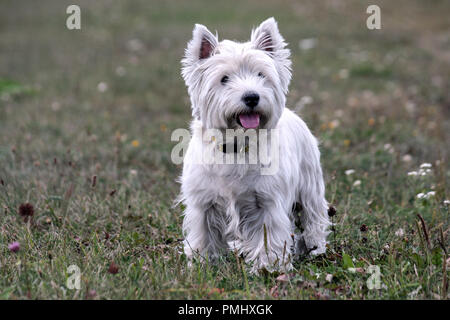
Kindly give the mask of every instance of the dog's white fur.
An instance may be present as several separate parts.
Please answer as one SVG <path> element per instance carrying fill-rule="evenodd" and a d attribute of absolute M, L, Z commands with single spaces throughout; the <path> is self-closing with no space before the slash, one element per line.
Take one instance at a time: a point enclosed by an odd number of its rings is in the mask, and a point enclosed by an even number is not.
<path fill-rule="evenodd" d="M 253 262 L 253 272 L 263 268 L 270 270 L 291 267 L 294 247 L 301 250 L 300 242 L 315 255 L 326 251 L 326 239 L 330 223 L 327 214 L 327 202 L 324 197 L 325 188 L 320 163 L 320 154 L 317 141 L 301 118 L 285 107 L 286 94 L 291 77 L 290 53 L 274 19 L 270 18 L 252 32 L 250 42 L 242 43 L 226 40 L 221 41 L 204 26 L 196 25 L 182 61 L 182 75 L 187 85 L 192 105 L 193 120 L 191 127 L 193 136 L 186 153 L 181 181 L 181 200 L 185 206 L 183 229 L 185 235 L 184 250 L 189 259 L 198 254 L 203 257 L 216 258 L 226 249 L 237 249 L 239 253 L 244 255 L 247 262 Z M 199 164 L 192 160 L 202 153 L 206 144 L 199 129 L 212 129 L 241 128 L 235 117 L 247 108 L 242 101 L 243 94 L 249 91 L 257 92 L 260 96 L 259 104 L 255 109 L 261 116 L 260 128 L 279 130 L 279 170 L 273 175 L 261 175 L 258 164 Z M 294 238 L 296 217 L 301 220 L 303 232 Z M 299 202 L 303 208 L 299 218 L 292 207 Z M 224 75 L 228 76 L 228 83 L 220 83 Z"/>

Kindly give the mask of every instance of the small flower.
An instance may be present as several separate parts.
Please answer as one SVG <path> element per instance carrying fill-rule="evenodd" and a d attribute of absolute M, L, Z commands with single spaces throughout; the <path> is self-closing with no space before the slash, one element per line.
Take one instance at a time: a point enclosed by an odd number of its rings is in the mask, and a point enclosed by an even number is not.
<path fill-rule="evenodd" d="M 130 170 L 130 175 L 133 176 L 137 176 L 138 172 L 137 170 L 133 169 Z"/>
<path fill-rule="evenodd" d="M 138 140 L 133 140 L 131 144 L 132 144 L 133 147 L 139 147 L 140 143 Z"/>
<path fill-rule="evenodd" d="M 432 166 L 432 164 L 428 163 L 422 163 L 420 166 L 421 169 L 427 168 L 431 168 Z"/>
<path fill-rule="evenodd" d="M 317 39 L 315 38 L 307 38 L 305 39 L 301 39 L 299 42 L 299 48 L 304 51 L 312 49 L 317 45 Z"/>
<path fill-rule="evenodd" d="M 340 121 L 337 119 L 335 119 L 328 123 L 328 128 L 330 129 L 334 129 L 340 125 Z"/>
<path fill-rule="evenodd" d="M 412 156 L 408 154 L 407 154 L 403 156 L 402 159 L 403 162 L 411 162 L 412 160 Z"/>
<path fill-rule="evenodd" d="M 345 171 L 346 176 L 347 175 L 350 175 L 354 173 L 356 171 L 353 169 L 349 169 Z"/>
<path fill-rule="evenodd" d="M 328 282 L 332 282 L 333 276 L 332 274 L 327 274 L 325 278 L 326 281 Z"/>
<path fill-rule="evenodd" d="M 24 221 L 24 222 L 28 222 L 28 220 L 32 218 L 34 214 L 34 208 L 32 204 L 28 203 L 24 203 L 19 206 L 19 210 L 18 211 L 19 215 L 23 217 Z"/>
<path fill-rule="evenodd" d="M 13 242 L 8 245 L 8 249 L 12 252 L 17 253 L 20 249 L 20 243 L 18 242 Z"/>
<path fill-rule="evenodd" d="M 19 215 L 25 218 L 26 218 L 30 217 L 34 215 L 34 208 L 32 204 L 28 203 L 24 203 L 19 206 Z"/>
<path fill-rule="evenodd" d="M 391 144 L 388 143 L 384 145 L 384 150 L 392 154 L 392 152 L 393 154 L 395 150 L 394 148 Z"/>
<path fill-rule="evenodd" d="M 119 271 L 119 267 L 113 262 L 112 261 L 108 269 L 108 272 L 112 274 L 117 274 Z"/>
<path fill-rule="evenodd" d="M 107 91 L 108 89 L 108 84 L 104 82 L 100 82 L 99 84 L 98 82 L 97 89 L 98 91 L 102 93 Z"/>
<path fill-rule="evenodd" d="M 295 107 L 297 111 L 301 111 L 306 105 L 313 103 L 313 98 L 309 96 L 304 96 L 297 102 Z"/>
<path fill-rule="evenodd" d="M 356 180 L 353 184 L 354 187 L 356 187 L 360 185 L 361 185 L 361 181 L 360 180 Z"/>
<path fill-rule="evenodd" d="M 92 289 L 88 291 L 87 296 L 87 297 L 92 299 L 96 297 L 97 293 L 95 292 L 97 291 Z"/>
<path fill-rule="evenodd" d="M 416 171 L 410 171 L 412 172 L 408 172 L 407 175 L 410 176 L 417 176 L 418 174 L 418 172 Z"/>
<path fill-rule="evenodd" d="M 56 112 L 60 110 L 61 106 L 59 102 L 55 101 L 53 103 L 52 101 L 51 108 L 52 110 Z"/>
<path fill-rule="evenodd" d="M 303 96 L 300 101 L 304 104 L 307 105 L 305 104 L 309 104 L 313 103 L 313 98 L 310 96 Z"/>
<path fill-rule="evenodd" d="M 399 237 L 403 237 L 404 235 L 404 230 L 401 228 L 399 228 L 395 233 L 396 236 Z"/>
<path fill-rule="evenodd" d="M 341 69 L 340 71 L 339 69 L 338 76 L 341 79 L 347 79 L 349 76 L 349 70 L 347 69 Z"/>
<path fill-rule="evenodd" d="M 331 217 L 335 216 L 337 212 L 335 208 L 336 207 L 330 206 L 329 207 L 328 212 L 328 216 Z"/>
<path fill-rule="evenodd" d="M 363 224 L 362 224 L 360 228 L 360 231 L 363 232 L 367 232 L 368 230 L 368 229 L 367 225 Z"/>
<path fill-rule="evenodd" d="M 126 69 L 124 67 L 120 66 L 118 66 L 115 71 L 117 75 L 121 77 L 125 75 L 126 73 Z"/>
<path fill-rule="evenodd" d="M 445 200 L 443 201 L 444 205 L 445 205 L 449 206 L 450 204 L 450 200 Z"/>
<path fill-rule="evenodd" d="M 429 199 L 431 197 L 435 196 L 436 191 L 430 191 L 427 193 L 420 193 L 416 195 L 418 196 L 415 196 L 419 199 Z"/>
<path fill-rule="evenodd" d="M 144 46 L 143 42 L 139 39 L 130 39 L 127 44 L 127 48 L 131 51 L 139 51 L 143 49 L 144 47 Z"/>

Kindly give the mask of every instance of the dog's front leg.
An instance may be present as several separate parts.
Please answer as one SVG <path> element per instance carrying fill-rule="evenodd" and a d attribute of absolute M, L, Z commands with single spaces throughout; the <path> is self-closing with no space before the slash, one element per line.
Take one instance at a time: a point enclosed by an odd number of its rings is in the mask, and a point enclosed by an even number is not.
<path fill-rule="evenodd" d="M 293 240 L 291 236 L 292 229 L 291 222 L 287 213 L 275 208 L 268 208 L 261 212 L 256 212 L 252 215 L 247 215 L 241 222 L 240 234 L 241 238 L 240 245 L 240 251 L 246 256 L 246 261 L 254 264 L 250 272 L 255 273 L 262 269 L 270 271 L 286 271 L 292 268 L 291 261 L 291 249 Z"/>
<path fill-rule="evenodd" d="M 201 258 L 214 262 L 219 256 L 222 251 L 227 248 L 227 244 L 225 232 L 226 223 L 224 214 L 215 204 L 211 204 L 202 208 L 202 207 L 187 206 L 183 223 L 183 231 L 185 235 L 184 248 L 185 253 L 190 260 L 197 254 Z"/>

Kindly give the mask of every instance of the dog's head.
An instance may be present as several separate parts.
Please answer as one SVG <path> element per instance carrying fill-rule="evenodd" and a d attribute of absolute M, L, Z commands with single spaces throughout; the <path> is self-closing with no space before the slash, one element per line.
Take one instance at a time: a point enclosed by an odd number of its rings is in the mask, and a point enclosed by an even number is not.
<path fill-rule="evenodd" d="M 290 50 L 285 48 L 286 44 L 278 29 L 277 24 L 274 18 L 269 18 L 258 27 L 252 31 L 250 41 L 243 43 L 226 40 L 219 42 L 217 35 L 212 34 L 205 26 L 197 24 L 193 31 L 193 38 L 188 44 L 182 64 L 182 75 L 187 85 L 192 105 L 193 116 L 201 120 L 205 128 L 223 129 L 228 128 L 236 129 L 272 128 L 276 125 L 285 105 L 285 97 L 291 77 L 291 71 Z"/>

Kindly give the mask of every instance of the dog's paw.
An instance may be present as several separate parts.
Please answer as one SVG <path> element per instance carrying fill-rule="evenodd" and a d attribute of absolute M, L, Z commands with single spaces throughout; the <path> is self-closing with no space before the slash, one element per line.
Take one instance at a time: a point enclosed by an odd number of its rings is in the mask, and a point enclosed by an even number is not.
<path fill-rule="evenodd" d="M 295 235 L 295 240 L 294 244 L 295 248 L 295 257 L 300 259 L 309 256 L 314 256 L 322 254 L 326 252 L 326 241 L 315 241 L 310 239 L 306 240 L 303 236 L 304 235 Z"/>

